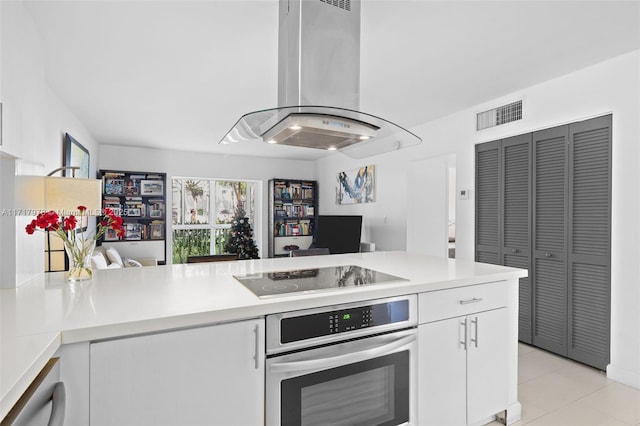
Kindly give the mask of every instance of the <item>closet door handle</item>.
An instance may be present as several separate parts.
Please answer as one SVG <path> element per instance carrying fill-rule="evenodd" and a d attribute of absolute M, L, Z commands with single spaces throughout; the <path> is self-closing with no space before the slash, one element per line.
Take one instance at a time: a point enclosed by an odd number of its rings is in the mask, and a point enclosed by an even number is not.
<path fill-rule="evenodd" d="M 511 249 L 511 252 L 514 253 L 514 254 L 519 252 L 519 250 L 514 248 L 515 249 Z"/>
<path fill-rule="evenodd" d="M 550 258 L 552 257 L 552 253 L 545 253 L 545 257 Z"/>

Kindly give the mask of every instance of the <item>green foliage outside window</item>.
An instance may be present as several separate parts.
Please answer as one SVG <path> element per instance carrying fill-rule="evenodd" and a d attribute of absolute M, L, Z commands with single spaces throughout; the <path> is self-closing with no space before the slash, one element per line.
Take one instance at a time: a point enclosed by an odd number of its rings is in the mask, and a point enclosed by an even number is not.
<path fill-rule="evenodd" d="M 186 263 L 189 256 L 210 255 L 211 234 L 209 229 L 180 229 L 173 231 L 173 264 Z"/>

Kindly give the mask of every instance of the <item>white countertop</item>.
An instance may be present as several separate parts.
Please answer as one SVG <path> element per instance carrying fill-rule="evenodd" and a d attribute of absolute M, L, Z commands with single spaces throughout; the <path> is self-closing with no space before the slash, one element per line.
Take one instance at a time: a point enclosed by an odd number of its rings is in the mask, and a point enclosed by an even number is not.
<path fill-rule="evenodd" d="M 0 289 L 0 420 L 5 415 L 40 370 L 61 344 L 88 341 L 263 316 L 269 314 L 326 305 L 430 291 L 527 276 L 527 270 L 399 252 L 374 252 L 357 254 L 237 261 L 104 270 L 96 271 L 92 280 L 75 284 L 67 283 L 64 273 L 46 273 L 15 289 Z M 356 265 L 404 278 L 408 281 L 290 295 L 260 299 L 234 279 L 232 275 L 341 265 Z"/>

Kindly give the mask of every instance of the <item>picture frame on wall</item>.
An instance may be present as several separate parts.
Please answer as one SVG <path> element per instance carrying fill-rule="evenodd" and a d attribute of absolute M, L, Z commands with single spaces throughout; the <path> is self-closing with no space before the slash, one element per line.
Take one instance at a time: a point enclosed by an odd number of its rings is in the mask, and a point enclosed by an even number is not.
<path fill-rule="evenodd" d="M 69 133 L 65 133 L 63 152 L 64 162 L 63 166 L 75 166 L 80 168 L 74 172 L 71 168 L 64 171 L 66 177 L 76 177 L 89 179 L 90 155 L 88 149 L 81 144 L 74 138 Z"/>
<path fill-rule="evenodd" d="M 80 168 L 76 170 L 68 169 L 63 170 L 64 176 L 69 177 L 83 178 L 87 179 L 89 178 L 90 156 L 89 150 L 80 143 L 68 133 L 65 133 L 63 145 L 63 166 L 67 167 L 71 166 Z M 80 232 L 86 232 L 88 225 L 88 216 L 82 216 L 81 222 L 77 225 Z"/>

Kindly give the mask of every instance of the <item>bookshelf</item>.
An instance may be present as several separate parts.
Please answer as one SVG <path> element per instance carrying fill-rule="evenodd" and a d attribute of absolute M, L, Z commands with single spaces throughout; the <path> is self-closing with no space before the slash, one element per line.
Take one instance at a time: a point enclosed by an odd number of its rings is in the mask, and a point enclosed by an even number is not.
<path fill-rule="evenodd" d="M 102 181 L 102 198 L 103 208 L 109 208 L 123 218 L 125 232 L 123 237 L 119 237 L 113 232 L 107 232 L 101 239 L 102 246 L 114 246 L 122 256 L 134 258 L 156 258 L 159 264 L 165 264 L 166 249 L 166 174 L 162 173 L 100 170 L 98 174 Z"/>
<path fill-rule="evenodd" d="M 291 250 L 298 249 L 308 249 L 312 242 L 315 223 L 318 212 L 317 197 L 317 181 L 275 178 L 269 181 L 269 238 L 268 253 L 269 257 L 288 256 Z"/>

